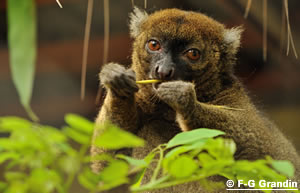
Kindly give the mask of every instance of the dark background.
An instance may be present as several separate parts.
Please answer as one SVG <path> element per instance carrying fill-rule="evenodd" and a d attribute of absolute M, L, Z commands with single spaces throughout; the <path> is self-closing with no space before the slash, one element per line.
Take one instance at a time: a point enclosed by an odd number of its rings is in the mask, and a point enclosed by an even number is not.
<path fill-rule="evenodd" d="M 64 9 L 60 9 L 54 0 L 37 0 L 38 35 L 38 55 L 36 67 L 36 73 L 32 101 L 32 107 L 43 123 L 62 127 L 64 114 L 72 112 L 85 116 L 92 120 L 96 117 L 98 110 L 95 101 L 98 85 L 98 74 L 103 58 L 103 0 L 95 0 L 88 59 L 86 99 L 84 101 L 80 101 L 80 80 L 84 30 L 87 4 L 87 0 L 61 0 Z M 236 69 L 237 74 L 245 84 L 257 106 L 272 120 L 279 125 L 281 129 L 294 143 L 300 152 L 300 61 L 294 57 L 292 52 L 286 57 L 286 35 L 281 36 L 282 0 L 268 1 L 268 50 L 267 61 L 263 62 L 262 51 L 262 0 L 254 0 L 248 18 L 242 18 L 247 0 L 213 0 L 207 1 L 183 0 L 147 0 L 147 10 L 151 12 L 158 9 L 175 7 L 190 10 L 199 11 L 223 23 L 228 27 L 243 25 L 245 29 L 242 39 L 242 48 L 238 55 L 239 60 Z M 5 0 L 0 0 L 0 116 L 13 115 L 27 117 L 18 99 L 17 93 L 12 82 L 10 73 L 7 44 L 6 9 Z M 130 64 L 131 40 L 128 34 L 128 14 L 132 9 L 131 0 L 110 0 L 110 29 L 109 54 L 108 60 L 125 64 Z M 289 0 L 290 23 L 298 54 L 300 54 L 300 28 L 299 24 L 300 18 L 300 0 Z M 134 0 L 136 5 L 144 8 L 144 0 Z"/>

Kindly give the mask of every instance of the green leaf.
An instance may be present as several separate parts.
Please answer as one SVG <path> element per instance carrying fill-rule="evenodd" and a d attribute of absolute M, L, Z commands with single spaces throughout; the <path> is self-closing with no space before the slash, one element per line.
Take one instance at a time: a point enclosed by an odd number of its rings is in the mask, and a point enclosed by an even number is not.
<path fill-rule="evenodd" d="M 226 168 L 224 168 L 222 172 L 219 173 L 219 175 L 224 177 L 228 179 L 236 181 L 236 177 L 234 173 L 230 167 Z"/>
<path fill-rule="evenodd" d="M 8 138 L 0 138 L 0 147 L 5 150 L 11 151 L 17 148 L 19 144 L 17 143 L 19 142 L 15 142 Z"/>
<path fill-rule="evenodd" d="M 126 161 L 131 165 L 136 167 L 141 168 L 147 167 L 147 165 L 148 165 L 146 161 L 142 159 L 143 160 L 132 158 L 134 157 L 130 157 L 122 154 L 118 154 L 117 156 L 116 154 L 116 158 L 118 158 L 122 159 Z"/>
<path fill-rule="evenodd" d="M 13 81 L 19 95 L 21 103 L 25 109 L 32 120 L 37 121 L 38 119 L 36 115 L 32 111 L 30 107 L 30 101 L 32 94 L 34 75 L 35 70 L 36 52 L 36 25 L 35 0 L 18 1 L 20 0 L 8 0 L 7 3 L 8 32 L 8 41 L 10 57 L 10 64 Z"/>
<path fill-rule="evenodd" d="M 9 140 L 14 143 L 14 148 L 22 151 L 26 151 L 30 150 L 32 151 L 37 150 L 41 150 L 41 151 L 45 150 L 45 145 L 43 142 L 42 138 L 39 134 L 39 131 L 37 127 L 31 128 L 25 128 L 14 131 L 11 135 Z"/>
<path fill-rule="evenodd" d="M 53 192 L 58 185 L 61 181 L 60 177 L 55 171 L 47 169 L 48 168 L 37 168 L 32 170 L 28 180 L 28 184 L 30 188 L 31 192 L 48 193 Z"/>
<path fill-rule="evenodd" d="M 132 186 L 130 187 L 135 188 L 136 188 L 140 186 L 141 184 L 147 169 L 148 168 L 145 168 L 143 169 L 135 175 L 135 176 L 132 182 Z"/>
<path fill-rule="evenodd" d="M 262 179 L 270 182 L 279 181 L 285 181 L 286 177 L 283 176 L 278 173 L 266 164 L 270 163 L 265 160 L 248 161 L 246 160 L 239 160 L 237 161 L 236 161 L 232 168 L 232 172 L 236 174 L 237 178 L 237 179 L 241 179 L 245 181 L 252 180 L 258 181 Z"/>
<path fill-rule="evenodd" d="M 164 159 L 163 162 L 163 167 L 165 170 L 168 166 L 169 162 L 173 160 L 177 157 L 184 153 L 185 153 L 189 152 L 189 154 L 190 155 L 198 155 L 200 151 L 201 151 L 205 144 L 207 140 L 208 139 L 200 139 L 200 140 L 194 143 L 188 145 L 180 146 L 174 148 L 166 154 Z M 190 153 L 193 149 L 194 150 L 193 153 Z"/>
<path fill-rule="evenodd" d="M 94 123 L 78 115 L 74 114 L 67 114 L 65 117 L 65 121 L 73 128 L 79 130 L 77 131 L 83 132 L 87 134 L 92 135 L 94 127 Z"/>
<path fill-rule="evenodd" d="M 89 190 L 93 190 L 97 187 L 99 180 L 99 176 L 94 173 L 88 169 L 86 168 L 83 172 L 79 174 L 78 179 L 79 183 L 84 187 Z"/>
<path fill-rule="evenodd" d="M 199 163 L 200 161 L 200 166 L 202 167 L 200 172 L 201 172 L 202 175 L 208 177 L 208 176 L 219 175 L 223 175 L 223 172 L 226 171 L 224 168 L 229 167 L 233 164 L 233 161 L 231 160 L 215 160 L 210 154 L 203 152 L 198 155 Z M 230 173 L 226 175 L 226 173 L 224 173 L 224 175 L 229 176 Z"/>
<path fill-rule="evenodd" d="M 83 174 L 79 174 L 78 179 L 78 181 L 80 184 L 81 185 L 85 188 L 89 190 L 91 190 L 95 189 L 96 185 L 92 183 L 90 183 L 92 182 L 88 180 Z"/>
<path fill-rule="evenodd" d="M 55 143 L 59 143 L 64 142 L 66 141 L 66 137 L 62 131 L 58 129 L 51 126 L 42 125 L 40 128 L 41 131 L 43 136 L 47 136 L 47 138 L 51 144 Z"/>
<path fill-rule="evenodd" d="M 195 142 L 189 145 L 187 145 L 185 146 L 192 150 L 196 150 L 201 151 L 204 146 L 206 143 L 208 139 L 201 139 L 199 140 L 198 140 Z"/>
<path fill-rule="evenodd" d="M 128 174 L 129 168 L 128 164 L 126 162 L 119 160 L 115 160 L 111 162 L 110 162 L 108 166 L 103 169 L 103 171 L 101 171 L 100 176 L 101 180 L 105 182 L 105 183 L 114 182 L 112 181 L 117 181 L 120 179 L 126 178 Z"/>
<path fill-rule="evenodd" d="M 201 151 L 205 144 L 207 140 L 205 139 L 200 139 L 200 140 L 192 144 L 188 145 L 181 146 L 174 148 L 166 154 L 165 158 L 167 159 L 169 158 L 173 158 L 179 155 L 180 154 L 193 150 Z"/>
<path fill-rule="evenodd" d="M 19 158 L 20 156 L 21 155 L 15 152 L 1 152 L 0 155 L 0 164 L 1 164 L 6 161 L 9 160 L 15 160 Z"/>
<path fill-rule="evenodd" d="M 225 134 L 224 132 L 218 130 L 210 129 L 195 129 L 195 130 L 184 132 L 178 134 L 169 141 L 167 145 L 167 148 L 170 148 L 178 145 L 189 144 L 190 144 L 197 141 L 201 139 L 210 138 Z"/>
<path fill-rule="evenodd" d="M 58 165 L 60 166 L 61 170 L 68 174 L 72 174 L 74 172 L 74 168 L 79 168 L 80 166 L 80 161 L 78 157 L 66 156 L 62 156 L 58 161 Z"/>
<path fill-rule="evenodd" d="M 8 117 L 1 117 L 0 120 L 0 131 L 10 132 L 16 130 L 26 128 L 30 128 L 32 125 L 33 124 L 29 121 L 25 119 L 18 117 L 6 116 Z"/>
<path fill-rule="evenodd" d="M 294 175 L 295 169 L 293 165 L 290 161 L 274 160 L 272 160 L 271 164 L 273 168 L 282 174 L 286 175 L 288 177 L 292 178 Z"/>
<path fill-rule="evenodd" d="M 215 164 L 215 159 L 210 155 L 207 153 L 200 153 L 198 156 L 198 158 L 200 162 L 202 167 L 207 167 L 213 164 L 214 162 Z"/>
<path fill-rule="evenodd" d="M 70 127 L 63 127 L 63 131 L 65 134 L 76 142 L 80 144 L 87 145 L 85 144 L 90 144 L 91 140 L 91 137 L 86 135 L 86 134 L 79 132 L 76 130 Z"/>
<path fill-rule="evenodd" d="M 99 125 L 98 129 L 102 130 L 100 135 L 95 138 L 94 145 L 96 145 L 96 146 L 108 149 L 117 149 L 135 147 L 140 147 L 144 145 L 144 140 L 136 136 L 131 133 L 125 131 L 112 124 L 108 123 L 104 123 L 106 124 Z"/>
<path fill-rule="evenodd" d="M 184 155 L 179 157 L 170 163 L 169 168 L 168 170 L 171 175 L 177 178 L 183 178 L 187 177 L 191 175 L 196 171 L 198 167 L 195 161 L 190 157 L 186 155 Z"/>
<path fill-rule="evenodd" d="M 191 147 L 187 146 L 181 146 L 177 147 L 173 149 L 166 154 L 165 159 L 172 158 L 178 156 L 178 155 L 186 152 L 191 150 Z"/>
<path fill-rule="evenodd" d="M 129 180 L 127 177 L 129 171 L 129 167 L 127 163 L 123 161 L 119 160 L 115 160 L 111 162 L 110 161 L 109 165 L 102 170 L 99 175 L 101 181 L 103 182 L 100 188 L 100 190 L 104 190 L 111 189 L 113 188 L 129 182 Z"/>
<path fill-rule="evenodd" d="M 205 143 L 205 148 L 209 153 L 209 154 L 213 156 L 217 159 L 222 160 L 232 160 L 233 162 L 233 156 L 235 152 L 236 148 L 236 146 L 233 140 L 229 139 L 218 138 L 216 139 L 208 139 L 206 145 Z"/>
<path fill-rule="evenodd" d="M 24 173 L 22 172 L 16 172 L 8 171 L 4 173 L 4 176 L 7 181 L 12 181 L 24 179 L 28 176 Z"/>
<path fill-rule="evenodd" d="M 28 193 L 28 190 L 29 188 L 27 183 L 24 183 L 24 180 L 18 180 L 14 181 L 10 184 L 9 185 L 6 190 L 5 193 Z"/>
<path fill-rule="evenodd" d="M 76 150 L 71 147 L 71 144 L 65 143 L 59 143 L 55 145 L 57 146 L 56 147 L 61 150 L 61 151 L 65 153 L 69 156 L 76 156 L 78 153 Z"/>
<path fill-rule="evenodd" d="M 163 161 L 163 167 L 166 171 L 167 170 L 171 161 L 177 158 L 180 154 L 185 153 L 191 150 L 192 148 L 188 146 L 180 146 L 178 147 L 177 147 L 168 152 L 165 157 Z"/>

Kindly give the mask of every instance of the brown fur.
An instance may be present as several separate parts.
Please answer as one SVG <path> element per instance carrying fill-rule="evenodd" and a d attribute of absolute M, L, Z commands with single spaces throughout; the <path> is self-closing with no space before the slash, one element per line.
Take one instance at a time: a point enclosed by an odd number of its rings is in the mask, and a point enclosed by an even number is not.
<path fill-rule="evenodd" d="M 176 9 L 166 9 L 155 13 L 149 16 L 136 9 L 136 15 L 132 15 L 133 20 L 138 15 L 144 16 L 137 21 L 131 21 L 132 36 L 135 38 L 131 69 L 135 72 L 137 80 L 149 79 L 150 67 L 149 61 L 151 57 L 144 47 L 149 38 L 155 37 L 172 41 L 178 39 L 184 39 L 192 42 L 192 45 L 201 51 L 201 59 L 196 63 L 190 64 L 189 81 L 177 80 L 162 83 L 157 90 L 152 89 L 152 85 L 140 85 L 138 91 L 131 71 L 116 64 L 108 64 L 100 73 L 101 82 L 107 88 L 108 93 L 96 121 L 98 123 L 108 120 L 129 131 L 133 132 L 147 141 L 147 147 L 134 149 L 132 155 L 137 158 L 142 158 L 158 145 L 166 142 L 179 132 L 200 128 L 209 128 L 218 129 L 226 132 L 226 137 L 232 138 L 237 145 L 236 159 L 254 160 L 263 158 L 268 155 L 275 159 L 284 160 L 289 160 L 296 166 L 296 178 L 299 182 L 300 164 L 299 157 L 291 143 L 282 134 L 275 125 L 261 115 L 252 103 L 240 82 L 233 74 L 233 69 L 239 44 L 240 29 L 226 29 L 223 25 L 208 17 L 199 13 L 183 11 Z M 193 183 L 155 191 L 169 193 L 184 192 L 189 193 L 204 192 L 196 183 Z M 237 110 L 218 108 L 214 105 L 225 105 L 229 107 L 238 108 L 244 110 Z M 93 169 L 97 172 L 101 169 L 102 163 L 93 163 Z M 93 155 L 106 151 L 93 147 L 91 151 Z M 96 130 L 94 137 L 102 132 Z M 149 174 L 145 178 L 150 179 Z M 227 36 L 223 35 L 228 32 Z"/>

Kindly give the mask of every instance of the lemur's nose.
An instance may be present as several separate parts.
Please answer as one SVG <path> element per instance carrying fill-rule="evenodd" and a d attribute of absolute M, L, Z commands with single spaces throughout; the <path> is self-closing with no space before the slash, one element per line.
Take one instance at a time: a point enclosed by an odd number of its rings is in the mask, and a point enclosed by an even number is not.
<path fill-rule="evenodd" d="M 162 80 L 169 80 L 173 78 L 175 69 L 173 68 L 175 67 L 171 67 L 159 66 L 160 65 L 156 66 L 155 71 L 155 73 L 156 77 L 160 78 Z"/>

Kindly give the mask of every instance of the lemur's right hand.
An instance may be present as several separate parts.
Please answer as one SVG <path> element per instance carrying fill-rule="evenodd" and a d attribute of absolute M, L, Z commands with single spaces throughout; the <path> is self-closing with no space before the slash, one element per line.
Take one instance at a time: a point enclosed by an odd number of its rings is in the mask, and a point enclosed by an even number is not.
<path fill-rule="evenodd" d="M 118 64 L 114 63 L 110 63 L 106 65 L 105 65 L 101 71 L 99 75 L 101 84 L 103 84 L 106 88 L 111 90 L 114 95 L 121 97 L 128 97 L 133 95 L 133 93 L 138 91 L 138 87 L 136 83 L 136 79 L 135 72 L 131 69 L 127 70 L 122 66 Z"/>

